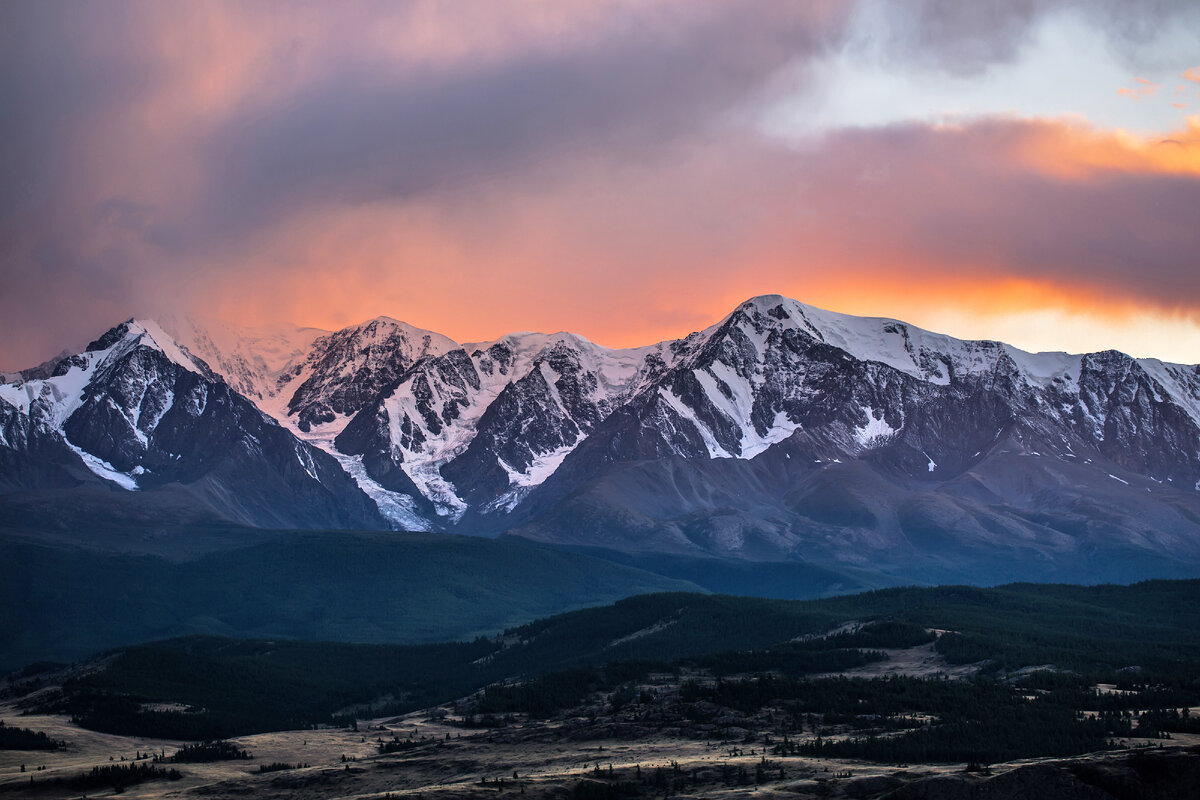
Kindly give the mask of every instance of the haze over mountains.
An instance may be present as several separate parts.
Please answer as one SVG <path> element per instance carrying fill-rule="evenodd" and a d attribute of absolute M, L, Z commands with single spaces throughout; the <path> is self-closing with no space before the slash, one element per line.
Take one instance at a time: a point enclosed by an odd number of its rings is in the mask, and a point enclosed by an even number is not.
<path fill-rule="evenodd" d="M 625 551 L 768 561 L 803 561 L 928 580 L 1119 579 L 1200 572 L 1200 368 L 1107 353 L 1026 353 L 1001 343 L 961 341 L 888 319 L 846 317 L 775 295 L 743 302 L 718 324 L 678 340 L 625 350 L 606 349 L 571 333 L 520 333 L 469 345 L 383 317 L 335 332 L 281 326 L 247 332 L 205 329 L 189 321 L 128 321 L 103 334 L 85 350 L 13 376 L 0 387 L 0 509 L 10 528 L 49 530 L 74 526 L 236 524 L 267 528 L 402 529 L 496 535 L 508 532 L 546 543 Z"/>

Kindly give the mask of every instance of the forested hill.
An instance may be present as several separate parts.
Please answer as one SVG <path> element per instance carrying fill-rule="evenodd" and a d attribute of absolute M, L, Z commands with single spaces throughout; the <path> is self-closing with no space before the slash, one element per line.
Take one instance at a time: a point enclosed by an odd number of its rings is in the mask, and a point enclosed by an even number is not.
<path fill-rule="evenodd" d="M 628 680 L 651 668 L 670 671 L 686 665 L 726 675 L 774 672 L 797 675 L 836 671 L 878 658 L 878 649 L 934 643 L 935 631 L 944 631 L 934 645 L 947 664 L 976 664 L 985 676 L 1041 664 L 1101 679 L 1133 672 L 1147 679 L 1189 686 L 1200 674 L 1200 581 L 1156 581 L 1126 586 L 1009 585 L 990 589 L 955 587 L 893 589 L 815 601 L 785 601 L 684 593 L 637 596 L 611 605 L 562 614 L 469 642 L 406 646 L 189 637 L 111 651 L 85 669 L 32 671 L 22 689 L 59 682 L 65 690 L 54 706 L 95 727 L 120 732 L 198 739 L 329 722 L 334 714 L 362 703 L 360 714 L 392 713 L 445 702 L 497 681 L 605 666 L 609 680 Z M 183 712 L 146 711 L 146 703 L 178 703 L 192 710 Z"/>
<path fill-rule="evenodd" d="M 701 590 L 699 585 L 586 555 L 559 551 L 513 538 L 495 540 L 440 534 L 278 531 L 265 533 L 234 529 L 220 540 L 234 543 L 196 556 L 96 551 L 74 546 L 50 546 L 14 538 L 0 540 L 0 671 L 43 660 L 70 661 L 112 647 L 188 635 L 386 643 L 429 643 L 493 633 L 550 614 L 648 592 Z M 236 547 L 243 533 L 249 541 Z"/>

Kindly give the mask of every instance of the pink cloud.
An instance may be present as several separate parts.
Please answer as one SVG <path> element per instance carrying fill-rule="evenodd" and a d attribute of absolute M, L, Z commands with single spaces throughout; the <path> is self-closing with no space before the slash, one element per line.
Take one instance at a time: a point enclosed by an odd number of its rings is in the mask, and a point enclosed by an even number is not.
<path fill-rule="evenodd" d="M 1133 89 L 1123 87 L 1118 89 L 1116 94 L 1136 99 L 1153 96 L 1162 85 L 1144 78 L 1138 77 L 1134 80 L 1141 85 Z"/>
<path fill-rule="evenodd" d="M 485 186 L 444 205 L 410 203 L 298 215 L 282 224 L 232 271 L 200 291 L 206 305 L 221 304 L 229 315 L 247 322 L 263 321 L 264 306 L 307 324 L 331 326 L 386 312 L 465 340 L 488 338 L 515 328 L 572 329 L 606 345 L 636 345 L 703 327 L 745 296 L 774 291 L 843 310 L 927 310 L 946 305 L 992 311 L 1041 303 L 1098 312 L 1135 305 L 1200 315 L 1200 277 L 1193 268 L 1200 242 L 1193 211 L 1200 205 L 1200 130 L 1184 130 L 1167 143 L 1132 144 L 1125 138 L 1050 122 L 989 121 L 947 129 L 913 125 L 842 133 L 802 152 L 743 135 L 717 136 L 647 161 L 591 159 Z"/>

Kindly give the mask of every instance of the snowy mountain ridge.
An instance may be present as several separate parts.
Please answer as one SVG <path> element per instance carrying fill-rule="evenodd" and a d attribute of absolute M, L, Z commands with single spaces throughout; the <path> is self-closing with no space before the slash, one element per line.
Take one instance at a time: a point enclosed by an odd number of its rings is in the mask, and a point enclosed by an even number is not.
<path fill-rule="evenodd" d="M 628 349 L 607 349 L 573 333 L 512 333 L 491 341 L 459 344 L 445 336 L 383 316 L 334 332 L 283 324 L 244 330 L 222 325 L 215 334 L 191 319 L 167 321 L 173 336 L 153 321 L 132 321 L 130 347 L 144 338 L 189 370 L 213 368 L 234 388 L 299 437 L 328 451 L 369 483 L 371 473 L 351 461 L 366 454 L 353 435 L 337 440 L 359 412 L 376 400 L 375 421 L 386 420 L 387 457 L 405 472 L 423 499 L 431 502 L 437 516 L 459 519 L 470 506 L 442 470 L 468 452 L 482 431 L 493 473 L 508 484 L 482 504 L 484 512 L 511 511 L 531 489 L 545 481 L 597 423 L 632 397 L 649 390 L 665 424 L 686 429 L 681 438 L 699 437 L 708 458 L 752 458 L 795 433 L 800 426 L 777 401 L 765 417 L 760 388 L 778 379 L 781 340 L 786 335 L 810 337 L 865 363 L 880 364 L 931 385 L 947 386 L 955 379 L 978 378 L 1004 370 L 1026 385 L 1075 395 L 1087 357 L 1058 352 L 1028 353 L 1000 342 L 960 340 L 887 318 L 856 317 L 820 309 L 775 294 L 748 299 L 721 322 L 681 340 Z M 1135 362 L 1160 385 L 1162 393 L 1200 424 L 1200 380 L 1194 367 L 1138 358 Z M 862 451 L 886 442 L 903 428 L 903 419 L 890 418 L 867 402 L 850 413 L 858 419 L 841 436 L 846 447 Z M 33 393 L 48 391 L 64 397 L 87 382 L 92 372 L 82 366 L 54 379 L 0 385 L 0 397 L 26 409 Z M 500 400 L 491 417 L 521 416 L 525 432 L 538 424 L 546 430 L 533 442 L 522 442 L 485 415 Z M 655 381 L 675 368 L 688 371 L 675 379 L 699 385 L 687 397 Z M 374 497 L 405 509 L 402 521 L 414 525 L 411 497 L 386 498 L 377 482 Z M 701 363 L 714 338 L 733 336 L 739 345 Z M 74 410 L 69 400 L 57 406 L 60 416 Z M 674 454 L 696 455 L 686 446 Z M 1105 418 L 1091 418 L 1098 431 Z"/>
<path fill-rule="evenodd" d="M 512 508 L 529 488 L 542 483 L 593 427 L 652 377 L 671 354 L 667 343 L 625 350 L 606 349 L 572 333 L 522 333 L 461 347 L 416 365 L 376 409 L 374 421 L 385 426 L 390 457 L 408 474 L 422 494 L 434 503 L 438 514 L 458 518 L 469 506 L 442 470 L 458 457 L 482 457 L 501 469 L 507 483 L 500 494 L 488 501 L 491 508 Z M 336 446 L 349 452 L 362 452 L 354 429 L 338 439 Z M 518 420 L 516 432 L 508 426 Z"/>
<path fill-rule="evenodd" d="M 377 524 L 381 517 L 367 498 L 346 493 L 353 485 L 331 457 L 297 440 L 246 398 L 235 392 L 204 361 L 179 344 L 154 321 L 132 319 L 109 330 L 80 353 L 57 360 L 48 376 L 0 383 L 0 495 L 15 491 L 72 489 L 101 486 L 129 491 L 185 486 L 208 511 L 215 504 L 226 518 L 261 524 L 306 524 L 318 518 L 330 523 Z M 276 500 L 295 491 L 305 496 L 290 498 L 292 505 L 277 505 Z"/>
<path fill-rule="evenodd" d="M 193 356 L 187 349 L 181 346 L 154 321 L 132 319 L 110 331 L 81 353 L 61 358 L 57 363 L 52 374 L 44 378 L 23 379 L 18 376 L 11 381 L 0 385 L 0 398 L 27 415 L 40 410 L 39 423 L 54 428 L 59 427 L 84 401 L 84 391 L 96 373 L 106 365 L 142 346 L 152 347 L 174 363 L 198 375 L 212 375 L 207 364 Z"/>
<path fill-rule="evenodd" d="M 197 324 L 129 322 L 109 332 L 85 351 L 0 385 L 0 458 L 35 459 L 33 429 L 70 450 L 55 457 L 69 475 L 81 465 L 114 489 L 145 490 L 208 475 L 235 459 L 239 475 L 266 457 L 282 480 L 269 493 L 279 499 L 292 492 L 283 474 L 314 488 L 310 519 L 328 519 L 341 491 L 394 528 L 492 533 L 510 530 L 532 538 L 576 544 L 614 541 L 622 548 L 779 557 L 803 546 L 851 559 L 880 548 L 890 553 L 936 534 L 993 548 L 1023 542 L 1041 552 L 1058 552 L 1079 540 L 1132 541 L 1151 551 L 1200 549 L 1191 519 L 1200 483 L 1200 368 L 1117 354 L 1026 353 L 1001 342 L 959 340 L 890 319 L 850 317 L 774 295 L 751 298 L 711 327 L 678 340 L 629 349 L 607 349 L 573 333 L 517 333 L 464 345 L 385 316 L 332 332 L 288 326 L 209 332 Z M 195 434 L 205 437 L 204 459 L 183 470 L 171 460 Z M 264 500 L 238 517 L 259 520 L 280 514 Z M 218 396 L 234 414 L 206 415 L 203 404 Z"/>

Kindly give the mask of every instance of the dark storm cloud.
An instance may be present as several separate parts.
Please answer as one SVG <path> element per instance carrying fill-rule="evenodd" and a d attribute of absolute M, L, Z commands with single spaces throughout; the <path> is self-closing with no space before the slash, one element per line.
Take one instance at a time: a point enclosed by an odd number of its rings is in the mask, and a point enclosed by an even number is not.
<path fill-rule="evenodd" d="M 617 38 L 591 42 L 582 49 L 521 54 L 500 65 L 465 63 L 438 68 L 407 68 L 348 59 L 286 97 L 253 96 L 216 131 L 203 152 L 212 179 L 203 207 L 187 222 L 200 237 L 253 231 L 297 207 L 405 199 L 448 191 L 471 191 L 472 184 L 570 159 L 601 155 L 631 159 L 652 158 L 683 136 L 705 136 L 721 112 L 736 106 L 775 70 L 820 48 L 831 35 L 827 23 L 791 14 L 751 14 L 728 5 L 681 30 L 678 37 L 664 37 L 661 30 L 632 30 Z"/>

